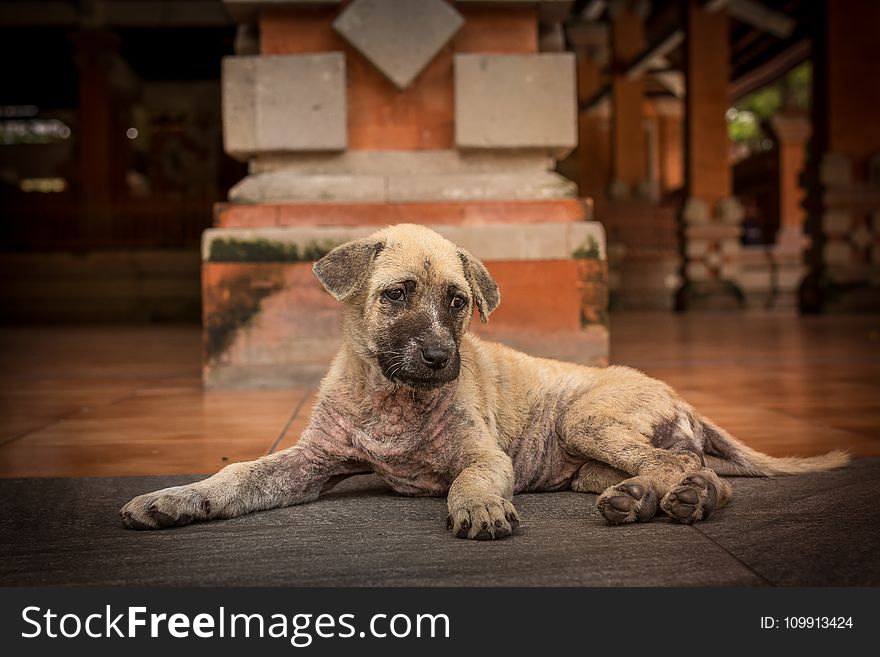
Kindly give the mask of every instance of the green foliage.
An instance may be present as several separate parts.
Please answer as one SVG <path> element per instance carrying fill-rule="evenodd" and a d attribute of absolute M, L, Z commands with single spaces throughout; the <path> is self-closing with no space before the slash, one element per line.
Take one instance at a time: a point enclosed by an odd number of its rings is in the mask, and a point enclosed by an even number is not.
<path fill-rule="evenodd" d="M 811 93 L 812 67 L 810 62 L 804 62 L 776 81 L 749 94 L 727 112 L 729 138 L 735 143 L 746 144 L 751 150 L 760 150 L 766 148 L 765 141 L 769 138 L 763 126 L 771 117 L 783 108 L 805 110 L 809 108 Z"/>

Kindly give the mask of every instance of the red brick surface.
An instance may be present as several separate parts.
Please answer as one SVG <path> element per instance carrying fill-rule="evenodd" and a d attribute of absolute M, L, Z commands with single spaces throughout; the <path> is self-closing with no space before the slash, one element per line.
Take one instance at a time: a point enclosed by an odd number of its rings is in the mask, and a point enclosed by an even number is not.
<path fill-rule="evenodd" d="M 254 204 L 242 205 L 223 203 L 215 205 L 215 225 L 219 227 L 317 226 L 352 226 L 363 225 L 380 226 L 405 222 L 427 224 L 537 223 L 552 222 L 568 222 L 590 220 L 590 201 L 583 199 L 563 199 L 557 200 L 486 201 L 472 201 L 464 203 L 444 202 L 409 203 L 312 203 Z"/>

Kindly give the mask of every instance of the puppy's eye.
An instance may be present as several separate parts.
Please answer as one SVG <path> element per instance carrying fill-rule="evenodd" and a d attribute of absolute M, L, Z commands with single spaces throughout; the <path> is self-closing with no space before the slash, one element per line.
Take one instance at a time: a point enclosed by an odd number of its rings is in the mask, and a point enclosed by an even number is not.
<path fill-rule="evenodd" d="M 463 308 L 466 304 L 466 300 L 463 296 L 457 295 L 451 300 L 451 307 L 454 309 L 459 309 Z"/>
<path fill-rule="evenodd" d="M 399 302 L 404 300 L 405 296 L 405 292 L 403 288 L 392 288 L 384 291 L 383 294 L 388 300 L 395 302 Z"/>

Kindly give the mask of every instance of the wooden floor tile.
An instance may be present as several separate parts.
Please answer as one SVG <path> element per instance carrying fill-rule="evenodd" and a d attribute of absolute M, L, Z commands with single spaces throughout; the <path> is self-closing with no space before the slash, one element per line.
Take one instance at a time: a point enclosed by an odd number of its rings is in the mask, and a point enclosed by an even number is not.
<path fill-rule="evenodd" d="M 134 475 L 213 472 L 229 462 L 253 458 L 294 445 L 308 422 L 315 390 L 247 391 L 203 391 L 200 384 L 201 332 L 199 327 L 59 327 L 0 329 L 0 477 Z M 636 367 L 673 385 L 698 410 L 756 449 L 777 455 L 822 453 L 831 449 L 848 449 L 857 455 L 880 455 L 880 317 L 859 315 L 807 317 L 737 314 L 632 313 L 611 316 L 611 362 Z"/>

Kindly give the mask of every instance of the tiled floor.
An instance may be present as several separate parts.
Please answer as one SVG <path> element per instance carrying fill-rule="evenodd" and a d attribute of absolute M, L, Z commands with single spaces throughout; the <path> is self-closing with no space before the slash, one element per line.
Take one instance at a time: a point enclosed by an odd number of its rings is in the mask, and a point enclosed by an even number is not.
<path fill-rule="evenodd" d="M 200 384 L 200 332 L 198 327 L 55 327 L 0 330 L 0 477 L 176 474 L 212 472 L 231 461 L 247 459 L 293 444 L 306 421 L 313 396 L 311 388 L 276 391 L 202 391 Z M 775 455 L 820 453 L 835 448 L 846 448 L 858 455 L 880 455 L 880 316 L 793 317 L 731 314 L 678 315 L 655 313 L 613 315 L 611 328 L 612 362 L 634 366 L 670 383 L 703 412 L 752 446 Z"/>

